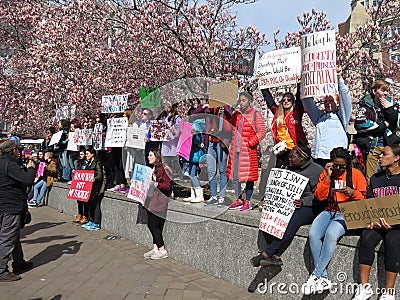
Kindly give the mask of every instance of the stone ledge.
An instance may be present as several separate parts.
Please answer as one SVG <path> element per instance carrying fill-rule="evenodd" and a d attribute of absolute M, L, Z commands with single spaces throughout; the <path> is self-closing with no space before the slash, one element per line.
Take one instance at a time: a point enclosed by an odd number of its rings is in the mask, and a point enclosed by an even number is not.
<path fill-rule="evenodd" d="M 303 226 L 298 232 L 292 243 L 282 257 L 284 264 L 281 268 L 253 268 L 248 261 L 263 245 L 257 242 L 260 211 L 230 211 L 222 208 L 205 206 L 201 203 L 191 204 L 178 201 L 170 201 L 164 232 L 165 241 L 170 257 L 205 272 L 240 286 L 247 287 L 255 287 L 266 280 L 271 283 L 295 284 L 301 286 L 307 279 L 312 269 L 312 260 L 307 239 L 310 226 Z M 138 204 L 128 199 L 125 195 L 107 191 L 102 201 L 102 228 L 138 243 L 150 247 L 152 239 L 146 225 L 136 224 Z M 349 284 L 359 281 L 358 266 L 358 246 L 359 237 L 350 235 L 342 238 L 339 242 L 333 258 L 328 268 L 329 277 L 333 282 L 337 282 L 336 276 L 341 272 L 346 273 L 346 279 L 339 284 Z M 69 186 L 63 183 L 55 183 L 49 194 L 49 205 L 71 215 L 76 214 L 77 210 L 76 202 L 66 199 Z M 383 256 L 380 252 L 375 261 L 371 275 L 371 282 L 375 283 L 379 277 L 381 287 L 384 281 Z M 301 295 L 276 294 L 276 291 L 268 291 L 272 299 L 299 299 Z M 337 295 L 323 293 L 321 299 L 337 299 Z M 351 299 L 351 294 L 346 297 Z"/>

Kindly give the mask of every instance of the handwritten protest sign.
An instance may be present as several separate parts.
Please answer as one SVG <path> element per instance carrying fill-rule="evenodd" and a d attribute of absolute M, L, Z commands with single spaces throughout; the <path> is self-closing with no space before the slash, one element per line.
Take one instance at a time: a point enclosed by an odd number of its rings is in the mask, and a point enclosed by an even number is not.
<path fill-rule="evenodd" d="M 147 108 L 157 108 L 161 107 L 160 96 L 161 93 L 160 88 L 140 88 L 139 90 L 140 98 L 142 99 L 141 106 L 142 109 Z"/>
<path fill-rule="evenodd" d="M 44 162 L 40 162 L 36 173 L 35 180 L 34 182 L 36 183 L 39 178 L 44 175 L 45 167 L 46 163 Z"/>
<path fill-rule="evenodd" d="M 75 137 L 76 131 L 73 131 L 68 133 L 68 139 L 67 150 L 70 151 L 79 151 L 79 146 L 76 142 Z"/>
<path fill-rule="evenodd" d="M 262 56 L 258 64 L 257 71 L 258 79 L 258 86 L 260 89 L 296 84 L 301 75 L 301 47 L 292 47 L 294 48 L 281 49 L 269 52 Z"/>
<path fill-rule="evenodd" d="M 48 146 L 51 146 L 58 143 L 60 140 L 62 136 L 63 132 L 62 130 L 61 130 L 57 132 L 52 135 L 50 142 Z"/>
<path fill-rule="evenodd" d="M 385 218 L 388 224 L 393 225 L 400 224 L 400 196 L 397 194 L 387 196 L 374 198 L 358 201 L 354 201 L 343 203 L 339 203 L 339 206 L 344 218 L 347 228 L 347 229 L 366 228 L 370 224 L 375 222 L 380 223 L 378 218 Z"/>
<path fill-rule="evenodd" d="M 316 96 L 322 96 L 328 94 L 338 94 L 338 83 L 336 69 L 336 47 L 335 32 L 333 29 L 328 31 L 316 32 L 304 35 L 301 38 L 302 62 L 301 93 L 301 98 Z"/>
<path fill-rule="evenodd" d="M 122 147 L 125 145 L 126 139 L 126 130 L 128 126 L 128 120 L 125 116 L 121 118 L 112 118 L 107 120 L 107 129 L 105 141 L 105 147 Z"/>
<path fill-rule="evenodd" d="M 102 123 L 98 123 L 94 125 L 92 140 L 93 142 L 93 148 L 96 150 L 102 150 L 103 148 L 103 141 L 104 137 L 103 132 L 104 127 Z"/>
<path fill-rule="evenodd" d="M 127 197 L 136 201 L 144 205 L 149 189 L 152 177 L 153 171 L 152 169 L 144 165 L 139 164 L 135 164 L 134 171 L 132 175 L 131 183 L 129 191 Z"/>
<path fill-rule="evenodd" d="M 170 128 L 166 120 L 151 120 L 149 129 L 150 135 L 150 140 L 153 141 L 167 141 L 169 138 L 169 134 Z"/>
<path fill-rule="evenodd" d="M 268 178 L 267 183 L 259 229 L 278 238 L 282 238 L 292 215 L 295 209 L 293 202 L 294 199 L 299 199 L 303 192 L 307 184 L 309 179 L 297 173 L 284 169 L 272 168 Z"/>
<path fill-rule="evenodd" d="M 110 95 L 102 96 L 102 102 L 101 104 L 103 113 L 123 113 L 124 111 L 127 107 L 128 98 L 128 94 L 124 94 L 122 95 Z"/>
<path fill-rule="evenodd" d="M 92 188 L 93 183 L 92 181 L 94 177 L 94 170 L 76 170 L 73 174 L 72 182 L 69 190 L 67 196 L 68 199 L 81 201 L 86 202 L 89 200 Z"/>
<path fill-rule="evenodd" d="M 238 96 L 238 80 L 233 80 L 231 81 L 218 83 L 210 85 L 209 96 L 209 107 L 217 107 L 225 105 L 236 105 Z"/>
<path fill-rule="evenodd" d="M 133 124 L 133 126 L 127 128 L 127 136 L 126 147 L 134 148 L 139 149 L 145 149 L 145 138 L 148 131 L 148 129 L 145 123 L 143 123 L 139 128 L 137 124 Z"/>
<path fill-rule="evenodd" d="M 75 143 L 80 146 L 88 146 L 92 145 L 92 141 L 93 129 L 77 129 L 75 130 L 74 141 Z"/>
<path fill-rule="evenodd" d="M 256 52 L 256 49 L 245 49 L 231 48 L 227 48 L 224 54 L 223 69 L 225 73 L 230 73 L 246 75 L 253 75 Z"/>

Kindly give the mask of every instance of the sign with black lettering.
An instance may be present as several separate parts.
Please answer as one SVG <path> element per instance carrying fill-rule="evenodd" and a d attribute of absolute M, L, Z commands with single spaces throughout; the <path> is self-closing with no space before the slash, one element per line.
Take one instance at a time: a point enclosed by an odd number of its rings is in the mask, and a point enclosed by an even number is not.
<path fill-rule="evenodd" d="M 388 224 L 393 225 L 400 224 L 400 196 L 397 194 L 387 196 L 367 199 L 366 200 L 354 201 L 343 203 L 339 203 L 339 206 L 344 218 L 347 228 L 348 229 L 365 228 L 372 223 L 380 223 L 379 218 L 384 218 Z"/>
<path fill-rule="evenodd" d="M 259 229 L 265 232 L 281 239 L 284 234 L 291 217 L 295 209 L 293 202 L 293 200 L 300 198 L 309 180 L 308 178 L 304 176 L 286 169 L 272 168 L 268 179 L 264 199 Z"/>

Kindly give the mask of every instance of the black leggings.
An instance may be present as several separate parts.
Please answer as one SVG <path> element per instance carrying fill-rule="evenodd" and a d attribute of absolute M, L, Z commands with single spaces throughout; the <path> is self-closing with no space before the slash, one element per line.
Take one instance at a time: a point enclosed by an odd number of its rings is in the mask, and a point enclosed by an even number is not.
<path fill-rule="evenodd" d="M 102 216 L 101 209 L 101 203 L 103 196 L 101 195 L 102 196 L 92 197 L 90 198 L 88 202 L 89 202 L 89 218 L 88 216 L 89 221 L 90 221 L 98 225 L 101 225 L 101 220 Z"/>
<path fill-rule="evenodd" d="M 78 214 L 82 215 L 80 216 L 84 216 L 88 217 L 89 209 L 89 204 L 88 202 L 78 201 L 77 200 L 78 210 Z"/>
<path fill-rule="evenodd" d="M 153 238 L 153 244 L 156 244 L 158 248 L 164 246 L 164 242 L 163 238 L 162 233 L 164 227 L 165 219 L 162 218 L 156 215 L 149 211 L 147 211 L 148 215 L 148 220 L 147 224 Z"/>
<path fill-rule="evenodd" d="M 400 243 L 400 228 L 390 229 L 391 230 L 375 229 L 372 230 L 368 229 L 364 229 L 361 235 L 359 253 L 359 263 L 362 264 L 371 266 L 374 260 L 375 248 L 378 243 L 383 239 L 385 250 L 385 270 L 389 272 L 398 273 L 400 270 L 400 251 L 399 247 Z"/>

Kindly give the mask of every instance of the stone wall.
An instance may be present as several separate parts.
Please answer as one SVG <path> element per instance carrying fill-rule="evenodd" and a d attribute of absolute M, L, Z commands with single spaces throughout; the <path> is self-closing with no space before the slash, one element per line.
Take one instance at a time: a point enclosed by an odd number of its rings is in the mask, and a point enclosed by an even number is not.
<path fill-rule="evenodd" d="M 169 257 L 212 275 L 237 285 L 254 290 L 260 285 L 261 292 L 266 287 L 267 299 L 301 299 L 301 285 L 307 280 L 312 269 L 312 259 L 307 240 L 309 227 L 305 226 L 300 229 L 292 243 L 282 257 L 284 263 L 283 267 L 263 268 L 254 268 L 250 263 L 250 258 L 257 254 L 259 248 L 263 248 L 262 243 L 258 239 L 258 223 L 261 214 L 257 211 L 229 211 L 225 208 L 209 207 L 202 204 L 194 204 L 172 201 L 169 205 L 167 219 L 164 230 L 164 239 L 169 253 Z M 136 223 L 139 205 L 133 202 L 124 195 L 111 192 L 106 192 L 101 204 L 102 216 L 102 228 L 115 234 L 151 248 L 152 244 L 151 236 L 146 225 Z M 315 299 L 338 299 L 342 294 L 347 299 L 351 299 L 353 282 L 359 282 L 358 259 L 358 235 L 344 237 L 340 240 L 334 256 L 328 268 L 329 278 L 336 286 L 337 291 L 327 292 L 311 298 Z M 66 198 L 69 186 L 62 183 L 55 183 L 49 194 L 48 205 L 71 215 L 77 214 L 77 203 Z M 378 277 L 381 288 L 384 282 L 383 256 L 381 251 L 378 256 L 378 268 L 375 260 L 371 276 L 371 282 L 376 284 Z M 267 287 L 263 284 L 268 281 Z"/>

